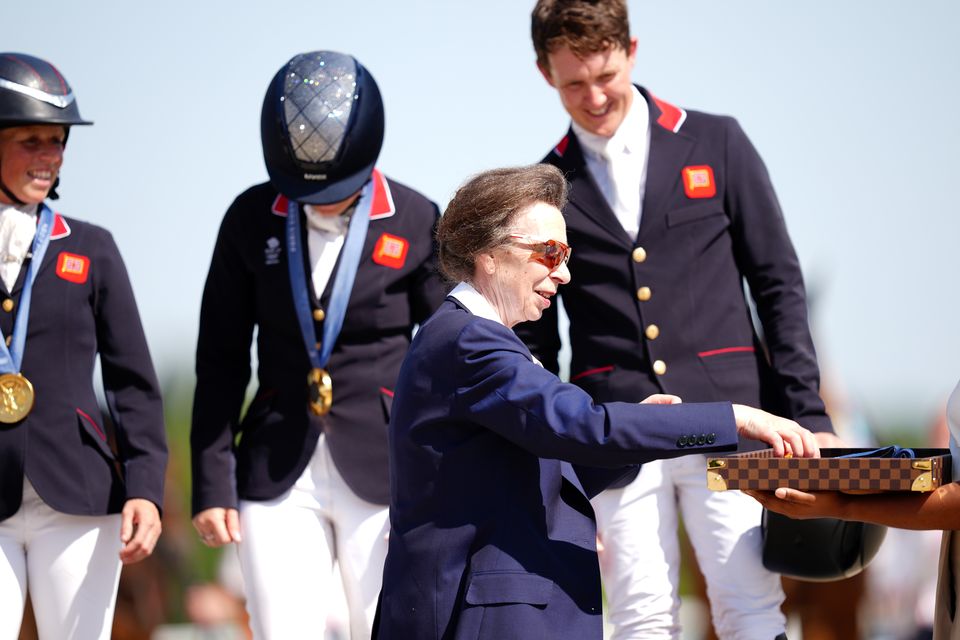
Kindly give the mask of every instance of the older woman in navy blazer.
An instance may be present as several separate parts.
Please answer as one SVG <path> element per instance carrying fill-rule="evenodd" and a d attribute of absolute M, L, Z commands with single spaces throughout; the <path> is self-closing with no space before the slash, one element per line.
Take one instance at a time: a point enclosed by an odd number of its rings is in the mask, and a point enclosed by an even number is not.
<path fill-rule="evenodd" d="M 441 270 L 459 285 L 415 337 L 399 375 L 390 427 L 391 481 L 391 528 L 376 638 L 500 638 L 602 638 L 601 593 L 595 542 L 596 526 L 589 499 L 638 463 L 660 458 L 735 449 L 738 434 L 769 443 L 779 454 L 817 455 L 813 435 L 794 423 L 748 407 L 726 403 L 682 404 L 676 396 L 654 395 L 643 404 L 621 403 L 594 404 L 587 393 L 543 369 L 509 327 L 538 318 L 570 275 L 565 262 L 570 255 L 562 213 L 567 188 L 561 172 L 551 166 L 487 171 L 463 185 L 451 202 L 438 228 Z"/>

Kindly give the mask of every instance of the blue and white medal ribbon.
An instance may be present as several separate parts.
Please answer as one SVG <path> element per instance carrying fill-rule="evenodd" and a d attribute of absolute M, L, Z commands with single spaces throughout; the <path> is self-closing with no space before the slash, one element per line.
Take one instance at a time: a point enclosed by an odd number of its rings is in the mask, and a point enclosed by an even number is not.
<path fill-rule="evenodd" d="M 359 264 L 368 229 L 374 182 L 368 181 L 362 190 L 350 221 L 345 242 L 341 252 L 328 307 L 326 311 L 321 341 L 318 349 L 304 266 L 303 251 L 299 217 L 299 203 L 289 200 L 286 224 L 287 250 L 287 261 L 293 300 L 305 346 L 312 368 L 308 375 L 309 407 L 317 416 L 328 413 L 332 405 L 332 380 L 325 368 L 343 324 L 345 313 Z"/>
<path fill-rule="evenodd" d="M 39 214 L 37 231 L 31 249 L 32 257 L 28 266 L 11 337 L 11 343 L 9 349 L 5 340 L 0 339 L 0 423 L 11 424 L 19 422 L 26 417 L 33 408 L 35 397 L 33 385 L 20 373 L 28 328 L 33 285 L 49 243 L 55 215 L 45 204 L 41 204 Z"/>

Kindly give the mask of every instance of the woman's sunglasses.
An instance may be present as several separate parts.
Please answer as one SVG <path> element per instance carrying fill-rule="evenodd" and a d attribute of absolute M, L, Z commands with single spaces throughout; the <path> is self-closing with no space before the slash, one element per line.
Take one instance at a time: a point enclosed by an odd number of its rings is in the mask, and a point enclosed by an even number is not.
<path fill-rule="evenodd" d="M 544 241 L 538 240 L 527 235 L 511 234 L 509 237 L 520 241 L 533 249 L 533 259 L 549 268 L 552 271 L 556 269 L 562 264 L 569 260 L 572 250 L 568 245 L 556 240 L 548 240 Z"/>

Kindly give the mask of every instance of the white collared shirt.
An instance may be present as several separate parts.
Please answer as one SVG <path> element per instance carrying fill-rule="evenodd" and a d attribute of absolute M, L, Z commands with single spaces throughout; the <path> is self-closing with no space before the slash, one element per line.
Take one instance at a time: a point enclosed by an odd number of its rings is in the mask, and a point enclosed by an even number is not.
<path fill-rule="evenodd" d="M 650 141 L 649 119 L 649 106 L 637 88 L 632 86 L 633 98 L 631 106 L 614 135 L 608 138 L 591 133 L 573 121 L 572 128 L 583 150 L 586 165 L 611 209 L 631 239 L 636 238 L 639 229 L 646 181 Z"/>
<path fill-rule="evenodd" d="M 466 282 L 460 282 L 448 295 L 454 298 L 462 304 L 472 314 L 498 323 L 505 326 L 497 311 L 489 301 L 478 291 L 470 284 Z M 531 355 L 531 361 L 542 367 L 542 363 L 535 357 Z"/>
<path fill-rule="evenodd" d="M 345 241 L 350 218 L 350 209 L 342 215 L 336 216 L 323 215 L 314 211 L 310 205 L 305 205 L 304 208 L 308 230 L 308 245 L 313 287 L 317 298 L 321 297 L 328 284 Z"/>
<path fill-rule="evenodd" d="M 0 205 L 0 275 L 9 293 L 12 290 L 19 276 L 24 261 L 29 252 L 36 233 L 37 223 L 37 204 L 20 206 Z"/>
<path fill-rule="evenodd" d="M 474 315 L 494 321 L 502 325 L 504 324 L 497 311 L 487 299 L 469 283 L 465 282 L 460 282 L 448 295 L 455 298 Z"/>

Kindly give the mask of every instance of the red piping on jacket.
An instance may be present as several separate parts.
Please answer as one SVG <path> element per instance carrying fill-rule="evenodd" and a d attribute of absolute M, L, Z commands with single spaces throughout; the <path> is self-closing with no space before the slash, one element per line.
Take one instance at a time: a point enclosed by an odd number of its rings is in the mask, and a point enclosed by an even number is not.
<path fill-rule="evenodd" d="M 611 371 L 615 368 L 612 364 L 607 366 L 601 367 L 588 370 L 581 372 L 570 378 L 570 382 L 591 375 L 604 372 Z"/>
<path fill-rule="evenodd" d="M 105 434 L 99 427 L 95 421 L 87 414 L 83 411 L 77 407 L 76 411 L 91 424 L 97 433 L 104 442 L 106 442 L 107 438 Z"/>
<path fill-rule="evenodd" d="M 755 348 L 751 346 L 742 346 L 738 347 L 731 347 L 699 352 L 698 356 L 702 358 L 730 353 L 741 352 L 755 352 Z"/>

